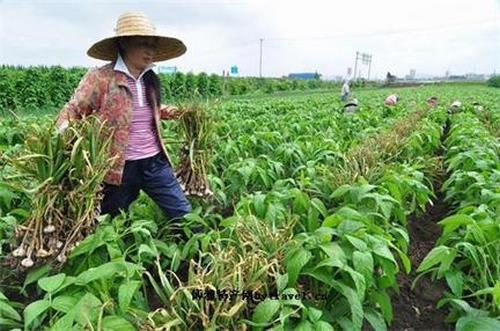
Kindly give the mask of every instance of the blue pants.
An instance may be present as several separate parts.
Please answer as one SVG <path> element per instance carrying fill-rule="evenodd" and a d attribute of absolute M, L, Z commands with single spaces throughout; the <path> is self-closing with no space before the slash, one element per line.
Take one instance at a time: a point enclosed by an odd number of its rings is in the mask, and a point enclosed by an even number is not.
<path fill-rule="evenodd" d="M 160 152 L 154 156 L 137 160 L 127 160 L 124 167 L 122 181 L 121 185 L 115 185 L 104 183 L 104 196 L 101 206 L 101 214 L 109 213 L 113 217 L 119 214 L 119 208 L 127 212 L 129 206 L 138 196 L 141 189 L 157 203 L 167 216 L 174 218 L 178 218 L 191 211 L 191 206 L 189 202 L 186 198 L 169 163 L 164 154 Z"/>

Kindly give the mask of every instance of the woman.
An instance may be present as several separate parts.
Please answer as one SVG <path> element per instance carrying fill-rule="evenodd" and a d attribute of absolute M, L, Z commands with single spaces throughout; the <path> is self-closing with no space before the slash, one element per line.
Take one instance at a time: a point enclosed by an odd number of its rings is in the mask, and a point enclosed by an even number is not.
<path fill-rule="evenodd" d="M 71 99 L 62 109 L 57 118 L 57 125 L 60 132 L 66 128 L 69 120 L 94 113 L 106 122 L 113 130 L 112 144 L 110 152 L 115 158 L 111 169 L 104 177 L 104 196 L 101 206 L 101 214 L 109 213 L 113 216 L 117 215 L 120 209 L 127 211 L 129 206 L 137 197 L 141 188 L 158 204 L 167 215 L 173 218 L 180 217 L 191 211 L 191 205 L 187 200 L 175 176 L 170 159 L 160 134 L 160 119 L 170 119 L 179 117 L 179 110 L 175 107 L 160 104 L 160 81 L 152 69 L 155 61 L 163 61 L 177 57 L 185 53 L 186 47 L 180 40 L 157 34 L 154 26 L 145 15 L 139 12 L 126 12 L 117 19 L 115 36 L 101 40 L 90 47 L 87 53 L 91 57 L 112 62 L 98 68 L 90 69 L 81 80 Z"/>
<path fill-rule="evenodd" d="M 350 92 L 350 88 L 349 83 L 351 83 L 347 80 L 344 80 L 344 82 L 342 86 L 341 93 L 341 101 L 345 102 L 349 99 L 348 98 Z"/>
<path fill-rule="evenodd" d="M 395 105 L 399 100 L 399 96 L 396 94 L 390 94 L 384 101 L 384 105 L 389 106 Z"/>
<path fill-rule="evenodd" d="M 461 108 L 462 107 L 462 103 L 458 100 L 455 100 L 450 106 L 448 109 L 448 113 L 450 113 L 450 114 L 458 112 Z"/>
<path fill-rule="evenodd" d="M 438 98 L 436 96 L 432 96 L 427 99 L 427 105 L 431 108 L 436 107 L 438 103 Z"/>

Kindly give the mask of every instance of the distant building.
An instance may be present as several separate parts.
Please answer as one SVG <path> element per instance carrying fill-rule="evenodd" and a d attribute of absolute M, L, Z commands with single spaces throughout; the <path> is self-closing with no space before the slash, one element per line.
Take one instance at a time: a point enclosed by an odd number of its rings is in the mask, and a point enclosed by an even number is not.
<path fill-rule="evenodd" d="M 290 73 L 288 74 L 288 78 L 303 79 L 319 79 L 321 76 L 322 75 L 316 72 L 314 73 Z"/>
<path fill-rule="evenodd" d="M 474 81 L 486 80 L 486 76 L 484 74 L 468 73 L 465 76 L 467 80 L 476 80 Z"/>
<path fill-rule="evenodd" d="M 410 70 L 409 74 L 405 76 L 405 79 L 408 80 L 415 80 L 416 74 L 416 70 L 414 69 L 410 69 Z"/>
<path fill-rule="evenodd" d="M 446 77 L 448 78 L 446 79 L 453 80 L 466 80 L 466 76 L 464 75 L 450 75 Z"/>

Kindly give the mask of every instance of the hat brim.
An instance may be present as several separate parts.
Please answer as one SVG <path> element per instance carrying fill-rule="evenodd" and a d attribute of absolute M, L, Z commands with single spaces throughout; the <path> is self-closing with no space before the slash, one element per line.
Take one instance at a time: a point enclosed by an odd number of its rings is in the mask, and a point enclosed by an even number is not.
<path fill-rule="evenodd" d="M 187 49 L 183 42 L 178 39 L 170 37 L 149 34 L 147 35 L 134 34 L 132 35 L 125 35 L 112 37 L 103 39 L 97 42 L 88 49 L 87 55 L 94 58 L 107 61 L 113 61 L 117 58 L 118 50 L 116 39 L 120 37 L 139 36 L 150 36 L 158 38 L 158 45 L 155 54 L 153 58 L 153 62 L 163 61 L 175 58 L 185 53 Z"/>

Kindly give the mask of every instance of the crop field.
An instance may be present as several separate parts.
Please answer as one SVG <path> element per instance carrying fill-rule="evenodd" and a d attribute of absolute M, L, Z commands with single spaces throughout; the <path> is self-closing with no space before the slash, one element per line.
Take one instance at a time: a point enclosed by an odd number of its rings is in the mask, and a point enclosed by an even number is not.
<path fill-rule="evenodd" d="M 337 91 L 223 98 L 206 103 L 213 131 L 208 146 L 208 161 L 204 166 L 213 195 L 208 198 L 189 197 L 194 210 L 181 219 L 170 220 L 143 191 L 127 212 L 114 217 L 99 215 L 95 221 L 87 211 L 95 209 L 93 198 L 78 188 L 100 187 L 99 169 L 107 167 L 102 152 L 108 142 L 73 136 L 74 145 L 63 146 L 51 129 L 58 110 L 4 112 L 0 120 L 0 330 L 378 330 L 500 330 L 500 94 L 497 88 L 478 85 L 438 85 L 395 89 L 369 88 L 354 91 L 360 105 L 355 113 L 344 113 Z M 179 121 L 162 121 L 162 136 L 175 165 L 180 162 L 183 136 Z M 68 256 L 54 264 L 47 251 L 63 246 Z M 61 218 L 45 220 L 63 202 L 71 201 L 75 207 L 59 212 Z M 64 233 L 69 237 L 83 228 L 85 235 L 67 243 L 52 239 Z M 384 106 L 384 98 L 395 91 L 402 97 L 396 105 Z M 71 167 L 75 169 L 67 181 L 52 185 Z M 458 111 L 450 113 L 447 108 L 456 99 L 463 103 Z M 430 108 L 425 101 L 431 96 L 439 97 L 437 106 Z M 67 187 L 73 187 L 75 194 L 60 194 Z M 73 225 L 72 218 L 86 221 Z M 89 173 L 85 162 L 94 165 Z"/>

